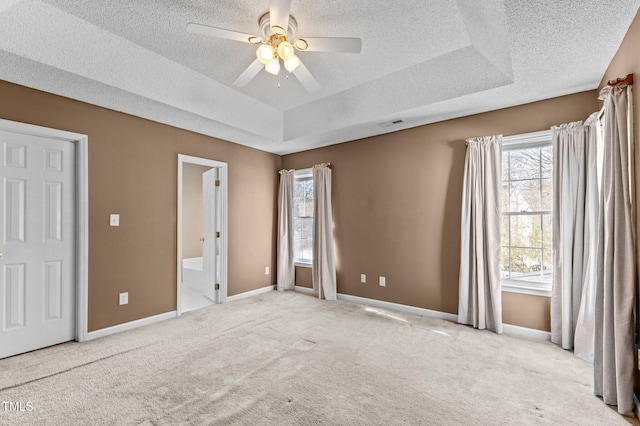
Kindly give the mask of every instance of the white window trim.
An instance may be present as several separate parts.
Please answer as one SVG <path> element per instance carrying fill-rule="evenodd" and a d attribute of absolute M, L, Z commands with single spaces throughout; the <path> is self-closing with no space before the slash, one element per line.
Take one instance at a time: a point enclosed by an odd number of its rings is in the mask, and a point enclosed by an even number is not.
<path fill-rule="evenodd" d="M 502 151 L 507 151 L 547 146 L 552 138 L 552 130 L 547 130 L 522 134 L 503 137 L 502 142 Z M 531 295 L 547 297 L 551 297 L 553 283 L 536 282 L 535 284 L 528 285 L 523 282 L 501 278 L 501 290 L 507 292 Z"/>
<path fill-rule="evenodd" d="M 546 283 L 541 283 L 536 285 L 528 286 L 520 282 L 510 280 L 506 279 L 501 279 L 501 291 L 507 292 L 531 295 L 549 297 L 551 297 L 552 288 L 552 284 Z"/>
<path fill-rule="evenodd" d="M 294 185 L 295 183 L 295 179 L 306 178 L 313 178 L 313 172 L 312 168 L 308 168 L 304 169 L 299 169 L 294 172 Z M 298 258 L 294 258 L 294 266 L 297 266 L 311 268 L 312 266 L 312 260 Z"/>

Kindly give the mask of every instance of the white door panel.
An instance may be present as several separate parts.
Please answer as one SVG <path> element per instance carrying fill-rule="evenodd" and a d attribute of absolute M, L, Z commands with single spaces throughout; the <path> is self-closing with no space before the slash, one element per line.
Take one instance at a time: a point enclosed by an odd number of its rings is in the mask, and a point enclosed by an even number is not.
<path fill-rule="evenodd" d="M 0 358 L 71 340 L 75 337 L 75 251 L 75 202 L 74 143 L 60 140 L 12 132 L 0 131 L 0 215 L 2 219 L 0 242 L 2 255 L 0 262 L 2 285 L 0 296 Z"/>
<path fill-rule="evenodd" d="M 216 233 L 217 231 L 217 217 L 216 196 L 219 186 L 215 186 L 218 179 L 218 168 L 213 168 L 203 174 L 203 214 L 202 231 L 204 239 L 202 252 L 203 254 L 203 261 L 204 295 L 215 302 L 219 304 L 219 290 L 216 289 L 216 284 L 219 284 L 218 277 L 218 269 L 216 260 L 217 256 L 218 246 Z"/>

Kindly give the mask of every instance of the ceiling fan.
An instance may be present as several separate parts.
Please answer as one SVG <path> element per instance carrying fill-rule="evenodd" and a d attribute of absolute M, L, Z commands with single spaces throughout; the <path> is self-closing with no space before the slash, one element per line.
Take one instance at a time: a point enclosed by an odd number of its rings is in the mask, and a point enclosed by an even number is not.
<path fill-rule="evenodd" d="M 296 38 L 297 22 L 290 13 L 291 0 L 270 0 L 270 9 L 260 17 L 258 22 L 263 37 L 190 22 L 187 26 L 187 32 L 254 44 L 258 46 L 256 53 L 257 59 L 246 68 L 232 84 L 244 88 L 262 69 L 276 76 L 281 70 L 280 61 L 281 59 L 286 70 L 294 74 L 306 90 L 310 93 L 320 90 L 320 85 L 301 61 L 299 57 L 295 55 L 296 51 L 317 52 L 361 53 L 361 38 L 325 37 L 312 37 Z"/>

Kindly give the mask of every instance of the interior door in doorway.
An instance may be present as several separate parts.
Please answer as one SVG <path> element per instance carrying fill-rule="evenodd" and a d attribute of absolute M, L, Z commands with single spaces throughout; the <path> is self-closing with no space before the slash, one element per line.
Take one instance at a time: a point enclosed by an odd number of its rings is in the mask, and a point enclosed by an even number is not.
<path fill-rule="evenodd" d="M 220 236 L 219 232 L 220 228 L 220 178 L 218 168 L 213 168 L 203 174 L 203 222 L 202 226 L 203 236 L 203 246 L 202 250 L 203 262 L 204 295 L 216 303 L 220 303 Z"/>
<path fill-rule="evenodd" d="M 1 290 L 0 297 L 0 358 L 10 356 L 75 339 L 75 166 L 74 143 L 66 141 L 0 130 L 0 245 Z"/>

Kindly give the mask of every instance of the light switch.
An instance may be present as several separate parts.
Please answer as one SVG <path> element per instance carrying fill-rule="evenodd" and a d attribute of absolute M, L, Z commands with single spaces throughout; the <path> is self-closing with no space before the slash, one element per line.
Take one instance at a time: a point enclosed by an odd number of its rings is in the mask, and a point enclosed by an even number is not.
<path fill-rule="evenodd" d="M 119 294 L 119 305 L 124 305 L 128 304 L 128 292 L 124 292 Z"/>
<path fill-rule="evenodd" d="M 110 226 L 119 226 L 119 214 L 111 214 L 110 217 Z"/>

